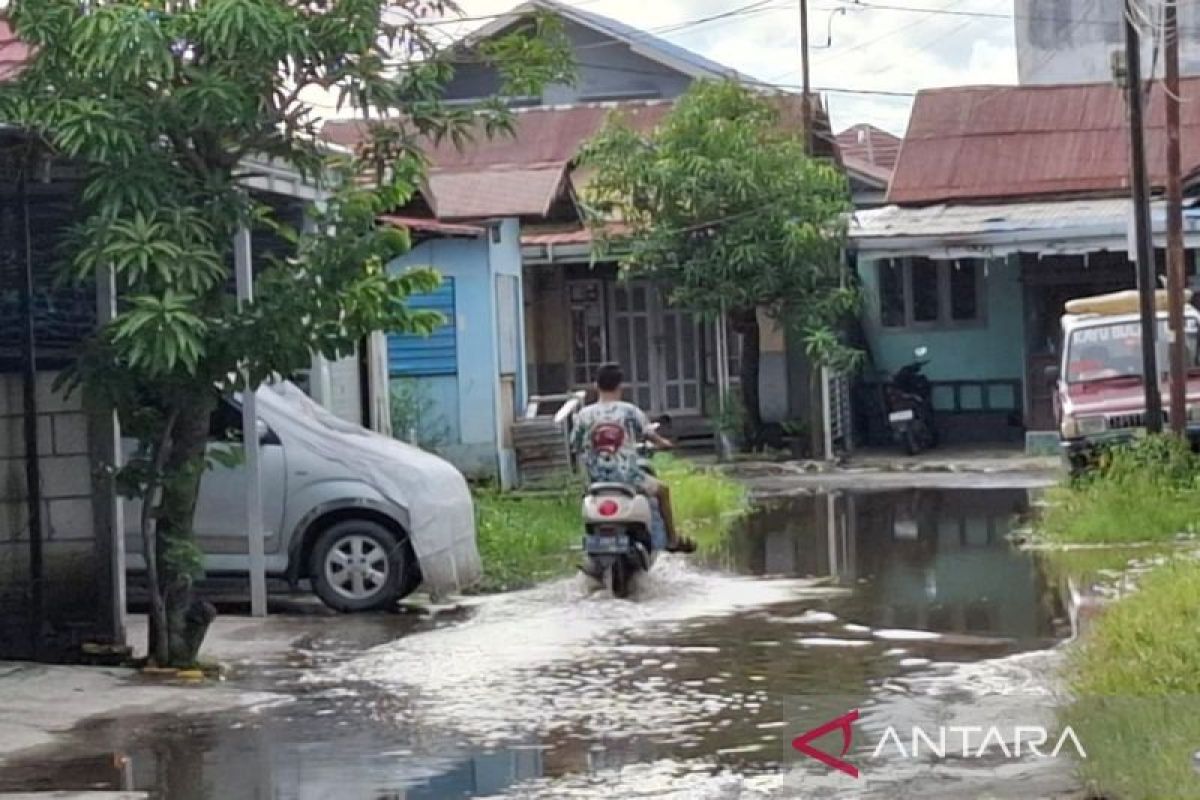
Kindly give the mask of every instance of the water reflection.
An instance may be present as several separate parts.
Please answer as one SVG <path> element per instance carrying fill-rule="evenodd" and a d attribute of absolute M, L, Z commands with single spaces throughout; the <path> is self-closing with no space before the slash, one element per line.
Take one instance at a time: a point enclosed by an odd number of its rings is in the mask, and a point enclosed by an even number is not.
<path fill-rule="evenodd" d="M 730 568 L 758 575 L 820 576 L 832 578 L 837 584 L 853 588 L 858 622 L 877 628 L 906 628 L 956 634 L 1032 639 L 1053 635 L 1052 610 L 1056 601 L 1030 556 L 1011 547 L 1005 538 L 1028 508 L 1027 492 L 1005 490 L 905 491 L 867 493 L 839 492 L 794 498 L 766 507 L 731 538 L 721 561 Z"/>

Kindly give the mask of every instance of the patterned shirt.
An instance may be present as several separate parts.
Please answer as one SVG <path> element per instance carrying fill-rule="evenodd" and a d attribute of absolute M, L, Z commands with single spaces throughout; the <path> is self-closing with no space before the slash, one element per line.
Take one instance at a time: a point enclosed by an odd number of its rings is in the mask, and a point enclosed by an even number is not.
<path fill-rule="evenodd" d="M 649 429 L 649 422 L 644 412 L 633 404 L 623 401 L 601 401 L 585 407 L 576 416 L 572 437 L 572 448 L 581 454 L 591 482 L 610 482 L 641 486 L 645 476 L 638 464 L 637 444 Z"/>

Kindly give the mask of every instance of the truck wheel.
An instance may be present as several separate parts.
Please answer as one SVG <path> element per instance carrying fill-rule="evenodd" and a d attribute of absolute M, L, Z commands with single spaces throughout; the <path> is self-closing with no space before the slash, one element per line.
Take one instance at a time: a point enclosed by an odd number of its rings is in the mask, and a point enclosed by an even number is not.
<path fill-rule="evenodd" d="M 357 612 L 391 607 L 399 599 L 414 590 L 420 580 L 413 577 L 419 574 L 411 547 L 406 537 L 399 537 L 385 526 L 375 521 L 351 519 L 335 523 L 321 534 L 314 545 L 310 566 L 310 574 L 315 592 L 328 607 L 341 612 Z"/>

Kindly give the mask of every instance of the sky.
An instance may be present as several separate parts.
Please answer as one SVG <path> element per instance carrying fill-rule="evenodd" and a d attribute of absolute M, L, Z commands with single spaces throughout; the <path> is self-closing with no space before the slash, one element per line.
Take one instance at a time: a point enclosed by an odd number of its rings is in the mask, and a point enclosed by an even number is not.
<path fill-rule="evenodd" d="M 938 86 L 1016 83 L 1017 73 L 1011 0 L 809 0 L 809 36 L 812 86 L 816 88 L 906 92 Z M 566 0 L 569 4 L 626 22 L 766 82 L 799 86 L 800 77 L 798 0 Z M 900 135 L 905 133 L 912 97 L 825 91 L 835 132 L 859 122 L 868 122 Z M 458 0 L 464 16 L 475 17 L 504 12 L 520 0 Z M 455 33 L 465 33 L 477 21 L 449 28 Z M 727 12 L 731 15 L 697 24 L 686 24 Z M 955 13 L 918 12 L 906 9 L 936 9 Z"/>

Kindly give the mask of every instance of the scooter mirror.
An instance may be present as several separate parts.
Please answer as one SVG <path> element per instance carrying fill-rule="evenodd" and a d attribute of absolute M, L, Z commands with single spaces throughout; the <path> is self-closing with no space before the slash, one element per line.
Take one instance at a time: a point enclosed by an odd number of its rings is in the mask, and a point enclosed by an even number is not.
<path fill-rule="evenodd" d="M 914 354 L 917 359 L 923 359 L 927 356 L 928 352 L 928 348 L 924 346 L 921 346 L 914 349 Z"/>

